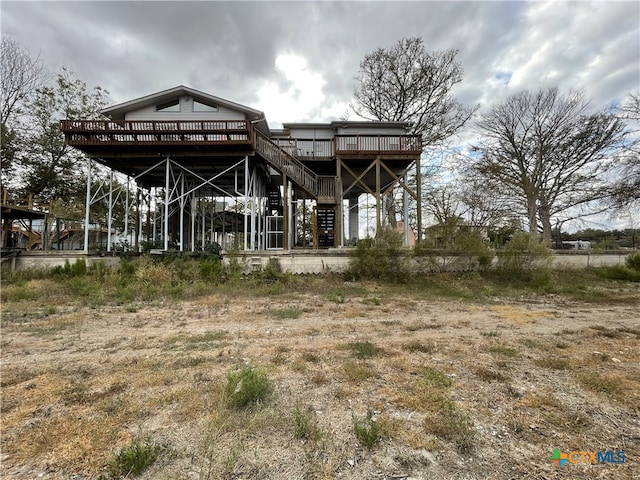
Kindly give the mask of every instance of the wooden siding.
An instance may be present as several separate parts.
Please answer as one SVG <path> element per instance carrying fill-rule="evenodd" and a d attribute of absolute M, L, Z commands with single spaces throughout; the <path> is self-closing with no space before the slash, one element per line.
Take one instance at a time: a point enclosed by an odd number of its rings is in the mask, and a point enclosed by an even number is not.
<path fill-rule="evenodd" d="M 296 126 L 289 129 L 289 133 L 291 138 L 315 139 L 332 139 L 334 135 L 334 129 L 329 126 L 325 128 L 313 127 L 305 128 L 301 128 Z"/>
<path fill-rule="evenodd" d="M 243 113 L 223 106 L 218 106 L 218 111 L 198 112 L 193 112 L 193 98 L 184 96 L 180 98 L 180 111 L 170 112 L 156 111 L 156 106 L 153 105 L 129 112 L 125 113 L 125 120 L 129 121 L 146 120 L 245 120 L 247 116 Z"/>

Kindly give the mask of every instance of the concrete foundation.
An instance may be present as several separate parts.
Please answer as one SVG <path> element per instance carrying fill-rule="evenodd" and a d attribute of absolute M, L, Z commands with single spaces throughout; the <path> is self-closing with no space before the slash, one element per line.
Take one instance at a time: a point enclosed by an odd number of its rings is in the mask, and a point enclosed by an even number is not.
<path fill-rule="evenodd" d="M 342 273 L 348 268 L 352 248 L 338 248 L 320 251 L 282 251 L 225 253 L 223 262 L 228 263 L 235 261 L 243 266 L 243 272 L 248 273 L 263 268 L 270 262 L 277 262 L 281 271 L 299 274 Z M 112 267 L 118 267 L 121 258 L 114 256 L 86 255 L 82 251 L 74 252 L 69 251 L 57 252 L 46 251 L 44 252 L 26 252 L 15 257 L 6 259 L 2 264 L 2 271 L 9 271 L 36 268 L 52 268 L 58 266 L 64 266 L 66 262 L 73 264 L 79 259 L 84 259 L 88 267 L 97 262 L 103 262 Z M 603 266 L 624 265 L 626 256 L 634 252 L 626 251 L 604 253 L 574 252 L 558 252 L 552 256 L 552 266 L 558 268 L 574 268 L 578 269 Z M 462 271 L 471 269 L 466 257 L 453 255 L 434 255 L 420 259 L 420 270 L 426 272 L 449 271 Z"/>

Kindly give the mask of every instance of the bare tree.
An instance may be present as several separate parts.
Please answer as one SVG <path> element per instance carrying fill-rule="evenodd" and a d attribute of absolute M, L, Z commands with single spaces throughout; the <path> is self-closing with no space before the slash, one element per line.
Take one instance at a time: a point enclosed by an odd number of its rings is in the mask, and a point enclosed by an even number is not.
<path fill-rule="evenodd" d="M 555 87 L 533 93 L 526 91 L 514 95 L 481 117 L 478 128 L 485 141 L 475 149 L 481 155 L 475 166 L 476 171 L 480 176 L 499 183 L 507 195 L 519 201 L 526 213 L 530 233 L 536 234 L 540 224 L 544 240 L 552 239 L 552 217 L 576 207 L 582 207 L 608 196 L 607 175 L 615 165 L 615 157 L 625 137 L 624 123 L 613 115 L 605 111 L 590 113 L 590 105 L 580 90 L 561 95 Z"/>
<path fill-rule="evenodd" d="M 622 208 L 623 210 L 633 204 L 640 202 L 640 92 L 636 93 L 630 93 L 625 102 L 621 105 L 619 118 L 627 122 L 629 129 L 630 137 L 630 141 L 626 143 L 621 159 L 621 165 L 620 178 L 615 187 L 613 192 L 614 204 L 617 208 Z"/>
<path fill-rule="evenodd" d="M 454 86 L 462 81 L 463 69 L 460 63 L 456 61 L 458 51 L 453 49 L 429 52 L 425 49 L 422 38 L 417 37 L 399 40 L 391 49 L 380 48 L 364 57 L 357 78 L 358 86 L 354 94 L 354 103 L 350 105 L 356 114 L 364 118 L 383 121 L 405 121 L 411 123 L 411 133 L 423 135 L 423 145 L 432 145 L 442 142 L 458 132 L 472 115 L 475 109 L 465 107 L 454 98 L 451 91 Z"/>
<path fill-rule="evenodd" d="M 13 115 L 21 113 L 21 109 L 32 94 L 45 82 L 47 74 L 43 64 L 38 57 L 33 57 L 17 43 L 7 36 L 3 36 L 1 43 L 1 73 L 0 96 L 0 122 L 6 126 Z"/>
<path fill-rule="evenodd" d="M 453 49 L 429 52 L 424 46 L 422 38 L 413 37 L 400 40 L 389 49 L 380 48 L 365 56 L 360 65 L 359 73 L 356 78 L 358 85 L 354 93 L 354 101 L 350 106 L 357 115 L 370 120 L 410 122 L 411 128 L 410 133 L 422 135 L 423 145 L 427 148 L 444 142 L 462 128 L 472 115 L 476 108 L 466 108 L 454 98 L 451 91 L 454 86 L 462 81 L 463 69 L 460 63 L 456 61 L 458 51 Z M 389 191 L 387 203 L 389 210 L 387 214 L 391 223 L 395 225 L 395 209 L 393 199 L 393 193 Z"/>

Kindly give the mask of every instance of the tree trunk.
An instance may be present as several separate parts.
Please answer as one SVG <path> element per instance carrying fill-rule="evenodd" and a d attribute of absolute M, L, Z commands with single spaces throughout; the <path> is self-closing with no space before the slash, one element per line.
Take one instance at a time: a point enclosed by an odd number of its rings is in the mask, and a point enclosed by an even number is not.
<path fill-rule="evenodd" d="M 544 197 L 541 197 L 540 202 L 539 215 L 543 230 L 543 240 L 546 242 L 551 243 L 553 230 L 552 229 L 550 209 L 548 203 Z"/>

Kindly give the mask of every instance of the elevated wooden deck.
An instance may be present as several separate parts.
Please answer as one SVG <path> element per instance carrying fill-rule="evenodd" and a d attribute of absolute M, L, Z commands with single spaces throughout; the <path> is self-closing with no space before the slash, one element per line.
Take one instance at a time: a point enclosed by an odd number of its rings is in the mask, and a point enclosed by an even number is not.
<path fill-rule="evenodd" d="M 231 120 L 121 121 L 96 120 L 63 120 L 60 125 L 68 144 L 81 150 L 110 167 L 128 175 L 138 175 L 151 169 L 158 159 L 168 155 L 189 165 L 191 169 L 203 178 L 209 178 L 245 156 L 257 156 L 282 175 L 286 175 L 301 191 L 323 203 L 336 203 L 337 183 L 335 160 L 339 157 L 342 161 L 367 162 L 381 156 L 395 164 L 393 170 L 399 172 L 404 170 L 419 156 L 422 149 L 421 137 L 417 135 L 361 135 L 337 135 L 333 139 L 319 140 L 297 139 L 273 139 L 255 129 L 251 122 L 244 120 Z M 157 174 L 148 181 L 148 185 L 162 185 L 162 176 Z"/>

